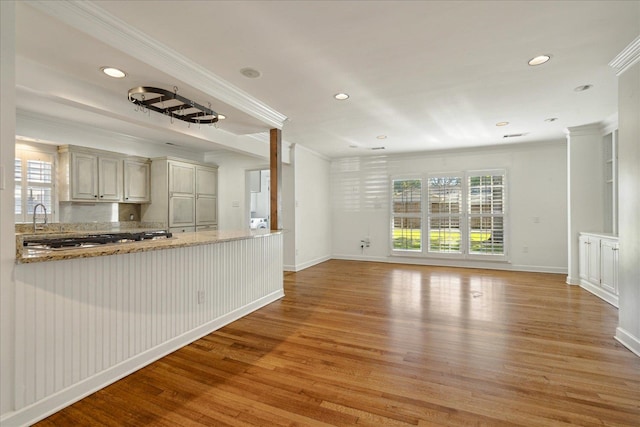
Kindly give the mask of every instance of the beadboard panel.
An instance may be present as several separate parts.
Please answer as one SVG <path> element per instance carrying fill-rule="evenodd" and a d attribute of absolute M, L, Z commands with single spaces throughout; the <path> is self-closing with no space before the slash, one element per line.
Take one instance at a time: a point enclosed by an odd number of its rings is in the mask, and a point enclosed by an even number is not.
<path fill-rule="evenodd" d="M 113 377 L 104 383 L 104 372 L 148 353 L 150 358 L 143 365 L 159 358 L 152 350 L 161 348 L 170 341 L 197 331 L 199 336 L 211 332 L 205 325 L 223 326 L 216 319 L 228 323 L 248 309 L 252 310 L 283 296 L 282 234 L 275 234 L 255 238 L 182 248 L 100 257 L 16 265 L 16 411 L 98 376 L 105 385 L 118 379 Z"/>

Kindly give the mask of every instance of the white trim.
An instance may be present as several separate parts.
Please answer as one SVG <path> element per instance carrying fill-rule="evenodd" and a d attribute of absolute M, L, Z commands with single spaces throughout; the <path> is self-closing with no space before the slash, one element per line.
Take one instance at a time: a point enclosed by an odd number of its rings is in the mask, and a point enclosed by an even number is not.
<path fill-rule="evenodd" d="M 280 289 L 257 300 L 163 343 L 136 356 L 43 399 L 18 411 L 5 414 L 0 419 L 0 425 L 6 425 L 17 426 L 30 425 L 91 394 L 103 388 L 167 355 L 236 320 L 283 297 L 285 293 Z"/>
<path fill-rule="evenodd" d="M 590 124 L 571 127 L 567 127 L 565 130 L 565 134 L 570 137 L 571 136 L 579 136 L 600 135 L 604 135 L 603 130 L 604 127 L 602 123 L 594 123 Z"/>
<path fill-rule="evenodd" d="M 601 122 L 602 128 L 603 136 L 607 135 L 617 130 L 619 126 L 618 124 L 619 120 L 618 117 L 618 113 L 614 113 L 606 119 Z"/>
<path fill-rule="evenodd" d="M 359 255 L 339 254 L 333 254 L 330 259 L 353 261 L 378 262 L 393 264 L 398 264 L 419 265 L 458 268 L 467 268 L 506 271 L 521 272 L 533 272 L 557 274 L 566 274 L 566 268 L 562 267 L 540 266 L 514 265 L 507 263 L 476 262 L 459 259 L 455 259 L 448 260 L 442 258 L 438 259 L 422 257 L 401 257 L 396 255 L 387 257 Z"/>
<path fill-rule="evenodd" d="M 178 79 L 198 90 L 242 111 L 271 126 L 281 130 L 287 117 L 211 72 L 202 66 L 152 38 L 146 34 L 109 13 L 91 1 L 57 1 L 31 0 L 25 2 L 37 9 L 77 29 L 98 39 L 114 48 L 124 52 Z"/>
<path fill-rule="evenodd" d="M 569 276 L 567 276 L 566 281 L 567 284 L 573 286 L 580 285 L 580 279 Z"/>
<path fill-rule="evenodd" d="M 614 295 L 591 283 L 585 280 L 580 280 L 579 286 L 598 297 L 617 308 L 618 308 L 619 304 L 619 300 L 617 295 Z"/>
<path fill-rule="evenodd" d="M 618 77 L 631 67 L 640 61 L 640 36 L 639 36 L 633 41 L 614 58 L 608 65 L 614 69 Z"/>
<path fill-rule="evenodd" d="M 618 341 L 628 349 L 635 354 L 640 357 L 640 338 L 633 336 L 631 333 L 620 327 L 616 327 L 616 333 L 614 339 Z"/>
<path fill-rule="evenodd" d="M 283 267 L 284 271 L 297 272 L 332 259 L 332 256 L 324 256 L 300 264 L 292 265 L 284 265 Z"/>

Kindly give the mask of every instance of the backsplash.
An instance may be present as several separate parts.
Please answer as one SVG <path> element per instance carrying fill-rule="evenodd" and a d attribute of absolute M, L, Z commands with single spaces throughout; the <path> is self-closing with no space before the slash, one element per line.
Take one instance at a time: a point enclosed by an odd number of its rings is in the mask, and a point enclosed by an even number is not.
<path fill-rule="evenodd" d="M 105 221 L 107 222 L 63 223 L 49 223 L 45 225 L 40 223 L 38 225 L 38 233 L 52 233 L 76 231 L 112 231 L 121 230 L 144 229 L 165 229 L 167 225 L 161 222 L 118 221 L 113 222 Z M 15 224 L 15 229 L 16 233 L 33 233 L 33 224 Z"/>
<path fill-rule="evenodd" d="M 60 223 L 74 223 L 103 222 L 140 221 L 140 205 L 135 204 L 115 203 L 88 203 L 66 202 L 59 202 L 58 218 Z"/>

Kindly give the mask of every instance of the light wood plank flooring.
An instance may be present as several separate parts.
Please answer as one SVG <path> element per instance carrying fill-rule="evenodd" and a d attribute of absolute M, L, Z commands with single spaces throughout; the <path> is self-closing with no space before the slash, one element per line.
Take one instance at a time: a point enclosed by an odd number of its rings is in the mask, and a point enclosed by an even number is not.
<path fill-rule="evenodd" d="M 332 260 L 298 273 L 285 273 L 286 297 L 207 336 L 38 423 L 42 426 L 89 425 L 123 426 L 314 426 L 337 425 L 398 426 L 524 425 L 528 426 L 595 425 L 640 426 L 640 359 L 613 339 L 618 310 L 578 287 L 567 286 L 562 275 L 400 265 Z"/>

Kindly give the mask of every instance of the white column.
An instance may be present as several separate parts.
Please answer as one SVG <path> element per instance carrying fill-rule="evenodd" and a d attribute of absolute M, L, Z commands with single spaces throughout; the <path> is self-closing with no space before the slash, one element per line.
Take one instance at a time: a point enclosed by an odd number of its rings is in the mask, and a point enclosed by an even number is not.
<path fill-rule="evenodd" d="M 619 297 L 619 323 L 616 333 L 616 339 L 640 356 L 640 182 L 640 35 L 610 63 L 619 77 L 618 84 L 619 120 L 618 143 L 619 154 L 618 173 L 619 208 L 618 212 L 619 226 L 619 267 L 618 275 Z"/>
<path fill-rule="evenodd" d="M 579 245 L 578 240 L 579 232 L 602 232 L 604 225 L 604 192 L 602 127 L 597 124 L 592 124 L 567 128 L 567 158 L 568 188 L 567 192 L 568 230 L 568 269 L 567 284 L 579 284 L 578 264 L 579 256 L 578 251 Z"/>
<path fill-rule="evenodd" d="M 15 28 L 15 1 L 0 1 L 0 74 L 1 78 L 0 93 L 0 159 L 0 238 L 3 242 L 0 246 L 0 375 L 0 416 L 13 410 L 14 403 L 14 326 L 15 322 L 14 301 L 15 284 L 13 277 L 13 271 L 15 259 L 14 194 L 13 166 L 15 155 Z"/>

